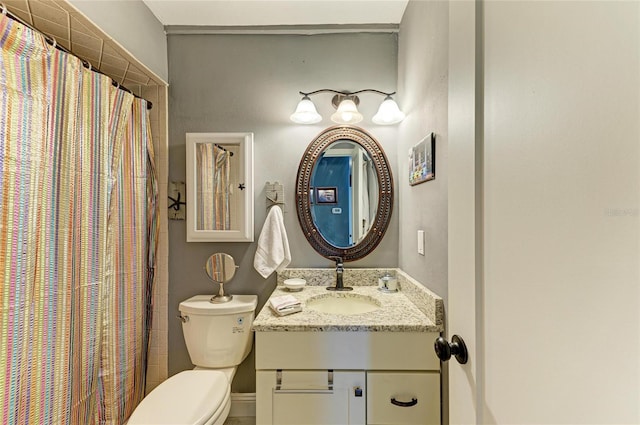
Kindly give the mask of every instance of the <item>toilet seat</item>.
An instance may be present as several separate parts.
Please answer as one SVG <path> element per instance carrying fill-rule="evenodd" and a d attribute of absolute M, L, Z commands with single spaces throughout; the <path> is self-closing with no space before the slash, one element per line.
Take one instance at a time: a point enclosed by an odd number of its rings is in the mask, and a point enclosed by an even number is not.
<path fill-rule="evenodd" d="M 166 380 L 145 397 L 137 407 L 126 425 L 207 425 L 214 424 L 220 417 L 224 420 L 230 408 L 230 385 L 224 373 L 214 370 L 191 370 L 181 372 Z"/>

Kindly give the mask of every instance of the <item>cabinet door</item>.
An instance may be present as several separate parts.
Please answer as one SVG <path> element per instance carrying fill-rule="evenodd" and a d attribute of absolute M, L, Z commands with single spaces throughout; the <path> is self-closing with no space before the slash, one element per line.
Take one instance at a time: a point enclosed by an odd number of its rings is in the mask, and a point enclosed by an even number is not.
<path fill-rule="evenodd" d="M 285 371 L 280 372 L 280 381 L 276 371 L 259 372 L 262 385 L 257 386 L 258 396 L 257 424 L 298 425 L 338 425 L 365 424 L 366 407 L 364 390 L 365 384 L 365 372 L 347 372 L 341 371 L 333 373 L 333 386 L 330 385 L 327 371 Z M 269 381 L 269 385 L 265 385 L 265 380 Z"/>
<path fill-rule="evenodd" d="M 369 372 L 367 376 L 367 424 L 376 425 L 431 424 L 440 425 L 440 374 L 433 372 L 409 372 L 405 373 Z"/>

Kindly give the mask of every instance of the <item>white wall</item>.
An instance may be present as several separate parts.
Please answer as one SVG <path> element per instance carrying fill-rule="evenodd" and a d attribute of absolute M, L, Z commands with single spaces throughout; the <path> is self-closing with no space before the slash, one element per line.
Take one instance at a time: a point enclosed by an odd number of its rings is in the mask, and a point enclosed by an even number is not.
<path fill-rule="evenodd" d="M 397 143 L 398 163 L 397 184 L 399 200 L 400 227 L 399 232 L 399 267 L 427 286 L 431 290 L 446 299 L 447 295 L 447 229 L 448 131 L 447 113 L 448 99 L 448 3 L 444 1 L 409 1 L 400 26 L 398 53 L 398 97 L 401 108 L 408 116 L 399 126 L 400 136 Z M 408 184 L 408 150 L 432 131 L 436 136 L 436 179 L 414 186 Z M 417 254 L 417 230 L 425 230 L 426 239 L 425 256 Z"/>
<path fill-rule="evenodd" d="M 485 407 L 483 415 L 487 424 L 640 423 L 640 2 L 498 2 L 488 1 L 484 7 L 484 260 Z"/>
<path fill-rule="evenodd" d="M 163 26 L 141 0 L 68 0 L 78 9 L 146 66 L 163 80 L 168 82 L 167 41 Z"/>

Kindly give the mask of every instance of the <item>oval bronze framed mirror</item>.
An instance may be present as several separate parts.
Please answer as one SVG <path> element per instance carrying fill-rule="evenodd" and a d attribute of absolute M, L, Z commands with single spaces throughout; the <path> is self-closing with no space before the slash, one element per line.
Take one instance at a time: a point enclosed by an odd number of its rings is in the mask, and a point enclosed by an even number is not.
<path fill-rule="evenodd" d="M 350 126 L 334 126 L 324 130 L 308 146 L 300 162 L 296 183 L 296 205 L 299 221 L 306 238 L 315 250 L 324 257 L 340 257 L 345 261 L 352 261 L 365 257 L 380 243 L 390 222 L 393 204 L 393 177 L 386 155 L 375 138 L 361 128 Z"/>

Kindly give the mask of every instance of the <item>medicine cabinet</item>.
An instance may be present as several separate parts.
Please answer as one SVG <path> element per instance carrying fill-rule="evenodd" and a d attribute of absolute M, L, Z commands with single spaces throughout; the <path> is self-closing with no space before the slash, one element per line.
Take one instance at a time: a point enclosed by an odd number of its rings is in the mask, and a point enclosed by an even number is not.
<path fill-rule="evenodd" d="M 187 242 L 254 242 L 254 224 L 253 144 L 253 133 L 240 132 L 238 133 L 186 133 L 187 233 Z"/>

